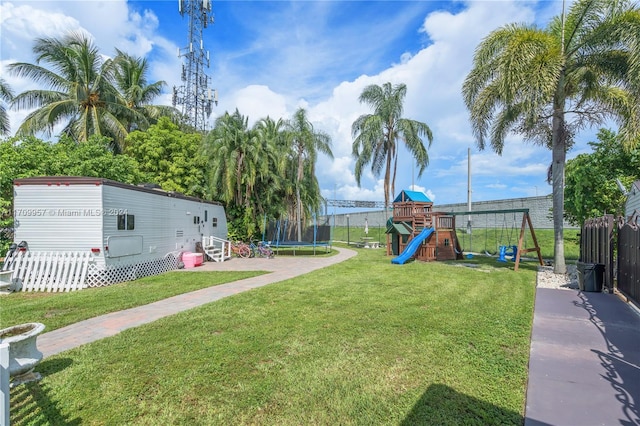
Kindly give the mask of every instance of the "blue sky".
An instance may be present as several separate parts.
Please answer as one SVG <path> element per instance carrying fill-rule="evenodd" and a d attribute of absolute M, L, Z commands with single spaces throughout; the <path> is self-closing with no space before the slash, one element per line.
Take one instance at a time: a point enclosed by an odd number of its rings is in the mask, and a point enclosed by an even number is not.
<path fill-rule="evenodd" d="M 552 153 L 546 149 L 525 143 L 516 135 L 508 137 L 502 156 L 477 149 L 468 124 L 468 114 L 461 97 L 461 85 L 470 69 L 475 47 L 491 30 L 510 22 L 529 22 L 544 26 L 551 16 L 561 13 L 562 1 L 492 0 L 444 1 L 212 1 L 215 22 L 204 31 L 204 43 L 211 56 L 211 67 L 207 70 L 221 99 L 210 119 L 237 108 L 252 123 L 268 115 L 274 118 L 289 118 L 298 107 L 305 107 L 315 127 L 332 136 L 334 160 L 322 156 L 318 161 L 318 176 L 324 197 L 353 200 L 383 200 L 382 178 L 365 173 L 359 188 L 353 175 L 354 161 L 351 157 L 351 124 L 360 115 L 371 111 L 357 100 L 363 88 L 370 84 L 403 83 L 408 86 L 404 116 L 427 123 L 435 135 L 429 151 L 430 164 L 419 179 L 407 153 L 401 150 L 395 193 L 412 186 L 428 194 L 438 204 L 467 201 L 467 149 L 471 148 L 472 178 L 472 201 L 479 201 L 550 194 L 552 189 L 545 180 Z M 171 104 L 170 87 L 180 84 L 181 59 L 176 56 L 177 48 L 187 46 L 187 19 L 179 14 L 177 0 L 167 1 L 84 0 L 80 1 L 4 1 L 0 5 L 1 56 L 0 71 L 16 93 L 33 87 L 33 83 L 7 74 L 5 66 L 14 61 L 33 61 L 31 50 L 35 38 L 59 36 L 68 31 L 85 31 L 91 34 L 104 55 L 114 55 L 115 47 L 151 61 L 151 81 L 165 80 L 169 87 L 157 103 Z M 596 129 L 582 133 L 568 158 L 589 150 L 586 141 L 593 140 Z M 11 112 L 13 129 L 17 128 L 25 112 Z"/>

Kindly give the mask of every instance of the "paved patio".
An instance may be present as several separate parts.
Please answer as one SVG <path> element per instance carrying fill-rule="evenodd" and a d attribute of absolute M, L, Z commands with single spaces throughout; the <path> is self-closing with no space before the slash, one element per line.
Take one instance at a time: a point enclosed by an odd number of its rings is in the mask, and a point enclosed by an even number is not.
<path fill-rule="evenodd" d="M 529 377 L 526 403 L 525 426 L 550 425 L 584 426 L 599 425 L 640 425 L 640 313 L 614 294 L 583 292 L 572 290 L 538 288 L 536 295 L 529 367 Z"/>

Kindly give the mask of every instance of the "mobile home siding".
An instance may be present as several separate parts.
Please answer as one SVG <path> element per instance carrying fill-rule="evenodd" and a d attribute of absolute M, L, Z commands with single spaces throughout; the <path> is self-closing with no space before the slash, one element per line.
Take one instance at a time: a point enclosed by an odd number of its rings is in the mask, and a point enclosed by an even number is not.
<path fill-rule="evenodd" d="M 92 251 L 87 278 L 89 286 L 105 285 L 163 272 L 179 266 L 180 252 L 195 251 L 197 243 L 209 236 L 227 239 L 227 224 L 223 205 L 162 190 L 124 184 L 106 179 L 81 177 L 39 177 L 35 178 L 16 179 L 14 183 L 15 197 L 15 242 L 26 241 L 31 252 L 81 252 Z"/>
<path fill-rule="evenodd" d="M 142 238 L 142 251 L 139 256 L 124 256 L 114 255 L 111 250 L 106 250 L 106 261 L 108 265 L 130 264 L 134 257 L 138 260 L 147 260 L 161 257 L 170 252 L 194 251 L 196 242 L 201 241 L 203 235 L 212 235 L 226 238 L 226 220 L 222 206 L 180 198 L 166 196 L 162 193 L 155 194 L 141 191 L 128 190 L 104 184 L 103 194 L 104 198 L 103 203 L 105 211 L 114 213 L 104 215 L 104 234 L 103 246 L 109 248 L 109 240 L 116 237 L 127 238 Z M 118 213 L 135 217 L 134 229 L 118 229 Z M 222 225 L 217 230 L 210 227 L 214 215 Z M 208 223 L 204 224 L 204 213 L 207 209 Z"/>
<path fill-rule="evenodd" d="M 633 184 L 627 196 L 625 207 L 625 216 L 628 218 L 633 215 L 634 211 L 640 211 L 640 181 L 633 182 Z"/>
<path fill-rule="evenodd" d="M 95 247 L 100 247 L 102 239 L 102 216 L 99 210 L 101 203 L 101 186 L 91 185 L 14 185 L 14 215 L 15 237 L 16 242 L 26 241 L 31 251 L 87 251 Z"/>

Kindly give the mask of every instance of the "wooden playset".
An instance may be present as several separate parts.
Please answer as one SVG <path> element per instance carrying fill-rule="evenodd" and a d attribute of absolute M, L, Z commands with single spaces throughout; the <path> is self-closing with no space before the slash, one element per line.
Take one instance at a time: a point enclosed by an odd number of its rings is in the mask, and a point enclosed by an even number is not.
<path fill-rule="evenodd" d="M 456 232 L 456 217 L 460 215 L 493 215 L 511 213 L 522 213 L 522 223 L 517 245 L 500 246 L 498 261 L 505 262 L 508 254 L 515 263 L 514 270 L 517 270 L 522 253 L 535 252 L 540 265 L 544 264 L 535 234 L 528 209 L 520 209 L 468 212 L 433 212 L 433 202 L 422 192 L 404 190 L 396 198 L 393 203 L 393 217 L 388 220 L 386 232 L 391 240 L 386 249 L 388 255 L 396 255 L 391 263 L 402 264 L 411 259 L 426 261 L 435 261 L 458 260 L 464 257 Z M 524 247 L 525 226 L 529 227 L 534 247 L 529 249 Z"/>
<path fill-rule="evenodd" d="M 401 255 L 412 242 L 416 246 L 414 251 L 406 259 L 412 258 L 423 261 L 440 261 L 462 259 L 462 253 L 455 229 L 455 216 L 447 213 L 433 212 L 433 203 L 424 193 L 404 190 L 396 198 L 393 203 L 393 217 L 388 221 L 387 232 L 391 238 L 391 242 L 387 246 L 387 255 Z M 418 239 L 422 240 L 417 244 Z"/>

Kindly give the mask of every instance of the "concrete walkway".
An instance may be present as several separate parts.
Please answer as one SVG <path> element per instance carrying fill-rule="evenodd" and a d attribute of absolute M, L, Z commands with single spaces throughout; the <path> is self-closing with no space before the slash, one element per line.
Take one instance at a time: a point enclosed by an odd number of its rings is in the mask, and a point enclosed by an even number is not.
<path fill-rule="evenodd" d="M 179 295 L 142 306 L 107 314 L 76 323 L 38 336 L 37 345 L 45 358 L 90 342 L 115 335 L 124 330 L 152 322 L 158 319 L 258 287 L 292 278 L 343 261 L 356 255 L 354 250 L 334 247 L 339 253 L 333 256 L 323 257 L 285 257 L 245 259 L 235 258 L 222 263 L 208 262 L 201 266 L 191 270 L 205 271 L 226 270 L 256 270 L 272 272 L 258 276 L 207 288 Z"/>
<path fill-rule="evenodd" d="M 536 294 L 529 366 L 529 377 L 526 403 L 525 426 L 552 425 L 574 426 L 611 425 L 640 425 L 640 313 L 614 294 L 583 292 L 572 290 L 538 288 Z"/>

